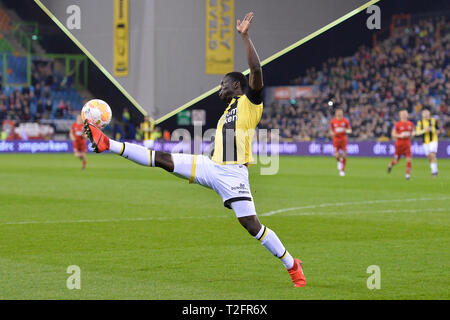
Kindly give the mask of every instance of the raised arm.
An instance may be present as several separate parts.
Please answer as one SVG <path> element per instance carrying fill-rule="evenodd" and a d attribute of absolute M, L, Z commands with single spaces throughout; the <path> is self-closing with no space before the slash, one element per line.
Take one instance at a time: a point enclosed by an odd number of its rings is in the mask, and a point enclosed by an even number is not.
<path fill-rule="evenodd" d="M 242 39 L 244 43 L 246 56 L 249 67 L 250 68 L 249 85 L 253 90 L 261 90 L 263 87 L 263 79 L 261 66 L 259 58 L 257 53 L 252 42 L 248 33 L 249 28 L 254 16 L 253 12 L 251 12 L 246 14 L 242 22 L 239 20 L 237 20 L 236 28 Z"/>

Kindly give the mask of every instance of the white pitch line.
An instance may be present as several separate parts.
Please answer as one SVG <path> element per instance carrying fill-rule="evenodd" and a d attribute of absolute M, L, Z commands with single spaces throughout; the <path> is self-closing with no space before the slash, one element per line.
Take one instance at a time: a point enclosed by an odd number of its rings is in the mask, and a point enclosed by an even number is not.
<path fill-rule="evenodd" d="M 294 207 L 280 209 L 267 212 L 260 214 L 260 216 L 271 216 L 276 214 L 285 212 L 292 211 L 307 209 L 312 209 L 328 207 L 335 207 L 352 205 L 367 204 L 389 203 L 398 202 L 403 202 L 426 201 L 433 201 L 446 200 L 450 199 L 450 197 L 446 197 L 442 198 L 424 198 L 402 199 L 380 200 L 371 200 L 351 202 L 327 203 L 317 205 L 313 205 Z"/>
<path fill-rule="evenodd" d="M 34 221 L 0 222 L 0 225 L 22 225 L 47 224 L 85 223 L 121 222 L 136 221 L 157 221 L 193 219 L 227 218 L 227 215 L 217 215 L 215 216 L 191 216 L 169 217 L 146 217 L 128 218 L 106 219 L 90 219 L 68 220 L 58 220 Z M 330 203 L 326 203 L 317 205 L 313 205 L 281 209 L 260 214 L 259 216 L 270 216 L 279 213 L 290 211 L 321 208 L 328 207 L 334 207 L 359 204 L 374 204 L 379 203 L 402 202 L 425 201 L 430 201 L 449 200 L 450 197 L 444 197 L 442 198 L 426 198 L 404 199 L 380 200 L 373 200 L 354 202 Z M 346 213 L 377 213 L 400 212 L 418 212 L 439 211 L 443 211 L 447 209 L 436 208 L 438 209 L 428 209 L 423 210 L 417 209 L 397 210 L 389 209 L 389 210 L 362 212 L 361 211 L 355 212 L 343 212 Z M 300 215 L 313 215 L 315 214 L 319 215 L 328 214 L 342 214 L 342 212 L 302 212 L 304 213 L 293 214 L 289 214 L 289 216 Z"/>
<path fill-rule="evenodd" d="M 0 225 L 19 225 L 42 224 L 54 224 L 77 223 L 92 223 L 113 222 L 117 222 L 140 221 L 160 221 L 180 219 L 195 219 L 218 218 L 225 218 L 225 216 L 216 215 L 218 216 L 200 216 L 196 217 L 192 216 L 170 217 L 152 217 L 140 218 L 142 217 L 134 218 L 129 218 L 107 219 L 90 219 L 68 220 L 58 220 L 36 221 L 27 221 L 5 222 L 0 222 Z"/>
<path fill-rule="evenodd" d="M 327 211 L 319 212 L 311 212 L 313 211 L 307 212 L 300 212 L 292 213 L 284 215 L 285 216 L 298 216 L 321 215 L 335 215 L 358 214 L 368 214 L 391 213 L 412 213 L 423 212 L 421 213 L 430 212 L 436 212 L 449 211 L 449 209 L 441 208 L 438 208 L 434 209 L 404 209 L 396 210 L 392 209 L 386 210 L 359 211 L 355 211 L 335 212 L 325 212 Z"/>

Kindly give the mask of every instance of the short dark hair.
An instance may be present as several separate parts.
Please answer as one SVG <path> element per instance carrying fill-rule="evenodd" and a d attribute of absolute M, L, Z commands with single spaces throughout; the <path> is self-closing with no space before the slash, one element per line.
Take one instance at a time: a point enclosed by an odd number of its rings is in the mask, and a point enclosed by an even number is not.
<path fill-rule="evenodd" d="M 236 81 L 240 83 L 240 88 L 241 86 L 242 91 L 244 91 L 247 89 L 248 85 L 248 81 L 245 75 L 240 72 L 231 72 L 229 73 L 228 73 L 224 76 L 230 77 L 235 83 Z"/>

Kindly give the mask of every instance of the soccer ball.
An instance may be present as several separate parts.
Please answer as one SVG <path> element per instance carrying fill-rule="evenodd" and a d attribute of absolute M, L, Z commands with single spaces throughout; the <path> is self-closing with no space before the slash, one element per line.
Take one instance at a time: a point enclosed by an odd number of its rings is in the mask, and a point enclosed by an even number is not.
<path fill-rule="evenodd" d="M 81 115 L 83 122 L 87 119 L 92 122 L 98 127 L 102 129 L 107 126 L 110 122 L 112 117 L 112 113 L 111 109 L 108 104 L 104 101 L 99 99 L 92 99 L 86 103 L 83 107 L 81 111 Z"/>

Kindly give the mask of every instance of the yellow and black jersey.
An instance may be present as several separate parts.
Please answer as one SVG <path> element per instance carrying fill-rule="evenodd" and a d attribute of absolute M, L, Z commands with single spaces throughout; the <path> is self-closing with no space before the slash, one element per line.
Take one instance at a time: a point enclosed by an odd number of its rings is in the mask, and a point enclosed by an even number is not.
<path fill-rule="evenodd" d="M 245 164 L 253 162 L 252 149 L 252 141 L 256 127 L 260 121 L 263 109 L 262 96 L 262 90 L 256 91 L 249 88 L 245 94 L 233 98 L 219 120 L 217 126 L 214 144 L 214 151 L 212 159 L 215 163 L 222 164 Z"/>
<path fill-rule="evenodd" d="M 433 118 L 431 118 L 428 120 L 423 119 L 418 121 L 416 131 L 416 135 L 423 135 L 423 142 L 426 144 L 438 141 L 438 136 L 437 131 L 439 128 L 437 121 Z M 431 128 L 431 132 L 427 132 L 427 128 Z"/>
<path fill-rule="evenodd" d="M 150 121 L 145 121 L 140 124 L 140 128 L 144 135 L 144 140 L 150 140 L 154 129 L 154 123 Z"/>

